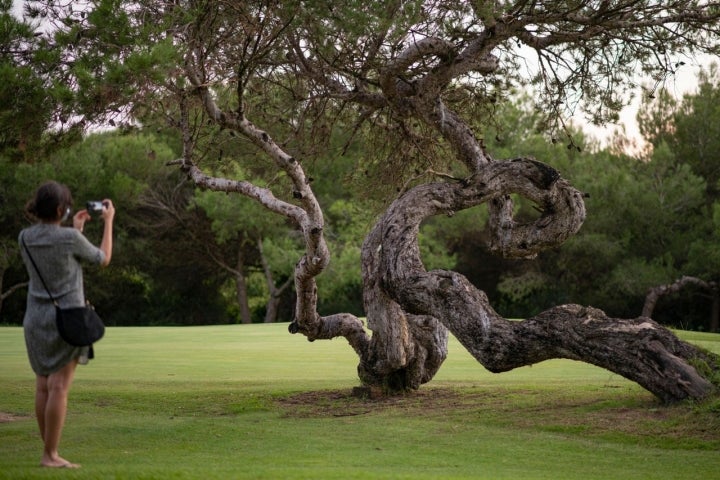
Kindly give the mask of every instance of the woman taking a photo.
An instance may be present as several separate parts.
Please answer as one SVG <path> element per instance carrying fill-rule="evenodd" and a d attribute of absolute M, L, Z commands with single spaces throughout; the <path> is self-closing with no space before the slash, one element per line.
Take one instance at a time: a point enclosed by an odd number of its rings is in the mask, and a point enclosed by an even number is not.
<path fill-rule="evenodd" d="M 93 245 L 82 233 L 85 223 L 92 218 L 87 210 L 81 210 L 74 215 L 72 228 L 61 225 L 71 214 L 72 196 L 67 186 L 51 181 L 41 184 L 26 207 L 26 212 L 38 222 L 23 230 L 19 236 L 22 256 L 30 279 L 27 298 L 27 305 L 23 323 L 27 351 L 31 367 L 36 375 L 35 411 L 40 432 L 44 445 L 41 466 L 75 468 L 80 467 L 59 456 L 58 448 L 66 416 L 68 395 L 77 364 L 87 364 L 92 347 L 75 347 L 65 342 L 59 335 L 55 321 L 55 308 L 48 289 L 61 308 L 83 306 L 85 302 L 81 262 L 105 266 L 109 264 L 112 253 L 112 228 L 115 210 L 111 200 L 104 200 L 101 216 L 104 221 L 103 237 L 99 248 Z M 28 255 L 28 250 L 37 267 L 37 271 Z M 47 284 L 47 290 L 43 285 L 42 279 Z"/>

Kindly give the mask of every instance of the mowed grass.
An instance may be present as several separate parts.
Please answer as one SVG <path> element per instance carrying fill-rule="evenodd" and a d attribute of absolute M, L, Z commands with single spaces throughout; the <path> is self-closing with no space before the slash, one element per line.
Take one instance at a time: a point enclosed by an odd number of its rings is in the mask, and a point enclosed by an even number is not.
<path fill-rule="evenodd" d="M 448 360 L 433 381 L 414 394 L 388 399 L 358 399 L 349 394 L 357 383 L 357 358 L 344 340 L 310 342 L 287 333 L 287 324 L 193 327 L 108 328 L 106 336 L 96 347 L 96 359 L 78 368 L 60 453 L 83 466 L 80 470 L 53 470 L 38 468 L 41 446 L 33 413 L 34 377 L 27 363 L 21 327 L 0 327 L 0 478 L 147 479 L 503 479 L 720 479 L 720 410 L 718 402 L 664 407 L 643 389 L 607 371 L 573 361 L 556 360 L 498 375 L 487 372 L 452 338 Z M 720 334 L 681 333 L 684 338 L 720 353 Z"/>

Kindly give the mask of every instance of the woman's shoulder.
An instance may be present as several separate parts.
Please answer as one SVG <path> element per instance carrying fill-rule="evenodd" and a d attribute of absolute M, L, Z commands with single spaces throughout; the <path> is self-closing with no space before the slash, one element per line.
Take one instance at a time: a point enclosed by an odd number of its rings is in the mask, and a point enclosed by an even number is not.
<path fill-rule="evenodd" d="M 31 244 L 39 244 L 48 243 L 55 244 L 75 241 L 78 237 L 82 235 L 78 230 L 72 227 L 67 227 L 49 224 L 38 223 L 22 230 L 17 238 Z"/>

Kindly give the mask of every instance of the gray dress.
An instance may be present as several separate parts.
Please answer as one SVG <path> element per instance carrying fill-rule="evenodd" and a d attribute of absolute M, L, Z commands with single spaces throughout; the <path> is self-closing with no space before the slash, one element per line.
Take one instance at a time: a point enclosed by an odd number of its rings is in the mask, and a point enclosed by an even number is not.
<path fill-rule="evenodd" d="M 38 223 L 22 231 L 17 239 L 23 239 L 40 271 L 45 282 L 52 295 L 62 308 L 85 305 L 81 261 L 96 264 L 101 264 L 105 257 L 104 252 L 95 246 L 77 229 L 51 224 Z M 46 376 L 59 370 L 76 357 L 82 363 L 87 363 L 89 347 L 75 347 L 65 342 L 59 335 L 55 322 L 55 307 L 21 243 L 20 250 L 30 278 L 28 290 L 26 310 L 23 323 L 27 351 L 32 369 L 37 375 Z"/>

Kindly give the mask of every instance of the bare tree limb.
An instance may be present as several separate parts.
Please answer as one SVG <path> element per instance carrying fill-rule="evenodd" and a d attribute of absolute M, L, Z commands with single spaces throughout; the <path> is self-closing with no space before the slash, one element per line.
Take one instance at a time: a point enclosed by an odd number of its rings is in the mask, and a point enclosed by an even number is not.
<path fill-rule="evenodd" d="M 648 292 L 646 296 L 641 316 L 651 318 L 658 300 L 663 296 L 670 295 L 678 292 L 690 285 L 694 285 L 717 295 L 718 287 L 715 282 L 708 282 L 696 277 L 688 276 L 684 276 L 670 284 L 661 285 L 651 288 Z"/>

